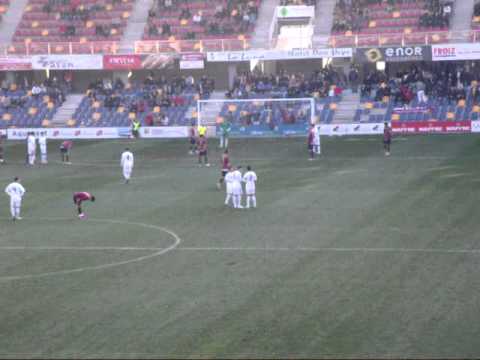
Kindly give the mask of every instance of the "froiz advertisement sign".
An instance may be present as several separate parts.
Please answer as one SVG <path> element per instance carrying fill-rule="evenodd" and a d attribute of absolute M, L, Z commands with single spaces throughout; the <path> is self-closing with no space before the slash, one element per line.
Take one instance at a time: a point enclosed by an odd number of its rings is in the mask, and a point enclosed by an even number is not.
<path fill-rule="evenodd" d="M 433 61 L 444 61 L 467 60 L 476 60 L 480 59 L 480 44 L 476 43 L 468 43 L 464 44 L 450 44 L 432 45 L 432 57 Z"/>
<path fill-rule="evenodd" d="M 422 61 L 431 61 L 432 55 L 431 46 L 408 46 L 406 47 L 388 47 L 382 48 L 378 47 L 372 48 L 360 48 L 356 50 L 355 56 L 355 60 L 362 63 L 375 63 L 379 61 L 392 62 Z"/>
<path fill-rule="evenodd" d="M 36 55 L 32 57 L 32 68 L 36 70 L 99 70 L 103 69 L 103 55 Z"/>

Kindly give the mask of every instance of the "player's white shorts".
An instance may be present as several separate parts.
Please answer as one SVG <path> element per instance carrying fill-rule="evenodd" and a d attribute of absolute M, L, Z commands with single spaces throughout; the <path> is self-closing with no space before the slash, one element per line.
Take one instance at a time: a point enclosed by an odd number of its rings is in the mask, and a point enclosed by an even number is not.
<path fill-rule="evenodd" d="M 226 193 L 230 195 L 233 195 L 233 185 L 230 183 L 226 183 Z"/>
<path fill-rule="evenodd" d="M 36 151 L 35 147 L 28 147 L 28 154 L 30 155 L 34 155 Z"/>
<path fill-rule="evenodd" d="M 46 154 L 47 152 L 47 147 L 45 146 L 40 146 L 40 151 L 42 154 Z"/>
<path fill-rule="evenodd" d="M 243 193 L 242 187 L 240 183 L 238 183 L 233 185 L 233 195 L 242 195 Z"/>
<path fill-rule="evenodd" d="M 22 199 L 21 197 L 11 197 L 10 200 L 10 206 L 14 208 L 18 208 L 21 207 Z"/>
<path fill-rule="evenodd" d="M 246 184 L 245 189 L 246 195 L 255 195 L 255 193 L 256 189 L 254 184 Z"/>

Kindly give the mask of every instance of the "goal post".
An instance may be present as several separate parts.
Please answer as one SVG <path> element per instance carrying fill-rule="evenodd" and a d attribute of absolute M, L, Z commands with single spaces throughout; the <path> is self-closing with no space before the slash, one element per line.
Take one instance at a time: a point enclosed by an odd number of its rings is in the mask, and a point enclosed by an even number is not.
<path fill-rule="evenodd" d="M 234 137 L 259 137 L 288 136 L 306 136 L 310 128 L 310 124 L 314 124 L 318 125 L 316 114 L 316 103 L 314 98 L 256 98 L 254 99 L 219 99 L 197 100 L 197 127 L 205 126 L 215 128 L 217 136 L 220 131 L 220 124 L 227 121 L 231 124 L 231 135 Z"/>

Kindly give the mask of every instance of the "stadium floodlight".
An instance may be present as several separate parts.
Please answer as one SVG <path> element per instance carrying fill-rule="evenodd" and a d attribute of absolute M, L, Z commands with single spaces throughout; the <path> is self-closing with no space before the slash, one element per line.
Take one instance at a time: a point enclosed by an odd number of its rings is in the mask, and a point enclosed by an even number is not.
<path fill-rule="evenodd" d="M 198 127 L 205 126 L 217 126 L 226 120 L 233 124 L 234 132 L 241 130 L 243 136 L 276 136 L 280 135 L 289 136 L 306 136 L 310 124 L 316 124 L 315 110 L 316 104 L 314 98 L 256 98 L 254 99 L 219 99 L 197 100 L 197 114 L 196 118 Z"/>

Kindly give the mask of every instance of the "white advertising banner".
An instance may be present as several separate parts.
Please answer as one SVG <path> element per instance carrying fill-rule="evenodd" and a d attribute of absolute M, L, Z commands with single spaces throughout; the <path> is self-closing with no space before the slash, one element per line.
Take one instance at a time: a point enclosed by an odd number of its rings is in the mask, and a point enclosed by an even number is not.
<path fill-rule="evenodd" d="M 185 69 L 204 69 L 204 55 L 200 53 L 195 53 L 187 54 L 189 53 L 185 54 L 181 54 L 179 65 L 180 69 L 184 70 Z"/>
<path fill-rule="evenodd" d="M 323 48 L 319 49 L 309 49 L 287 50 L 261 50 L 239 51 L 211 52 L 207 52 L 207 61 L 212 62 L 234 62 L 258 60 L 287 60 L 310 59 L 333 58 L 350 58 L 353 56 L 353 52 L 352 48 Z"/>
<path fill-rule="evenodd" d="M 276 11 L 277 9 L 277 17 L 280 18 L 305 18 L 303 17 L 313 18 L 315 15 L 315 7 L 313 6 L 309 6 L 301 5 L 299 6 L 277 6 Z"/>
<path fill-rule="evenodd" d="M 140 129 L 140 136 L 143 138 L 184 138 L 188 137 L 188 127 L 183 126 L 181 127 L 170 126 L 166 127 L 144 127 Z"/>
<path fill-rule="evenodd" d="M 480 133 L 480 121 L 476 120 L 478 121 L 471 121 L 471 132 L 474 133 Z"/>
<path fill-rule="evenodd" d="M 461 44 L 454 44 L 432 45 L 432 61 L 439 61 L 472 60 L 476 60 L 480 59 L 480 43 L 465 43 Z"/>
<path fill-rule="evenodd" d="M 47 69 L 52 70 L 99 70 L 103 69 L 103 55 L 36 55 L 32 57 L 32 68 L 35 70 L 43 70 Z"/>
<path fill-rule="evenodd" d="M 320 125 L 320 135 L 334 136 L 355 135 L 369 135 L 382 134 L 384 129 L 384 123 L 369 123 L 367 124 L 330 124 Z"/>

